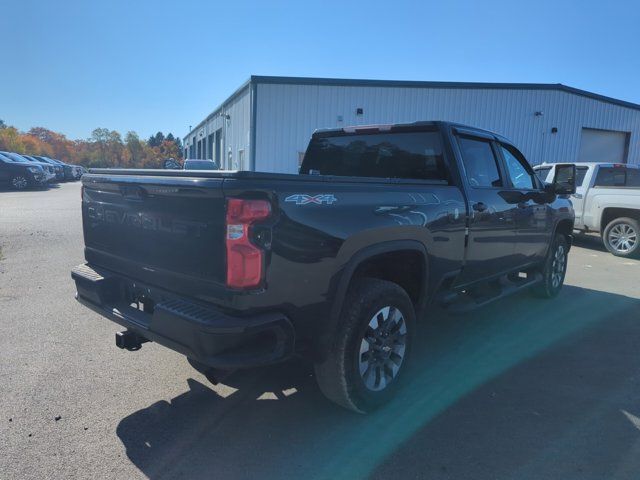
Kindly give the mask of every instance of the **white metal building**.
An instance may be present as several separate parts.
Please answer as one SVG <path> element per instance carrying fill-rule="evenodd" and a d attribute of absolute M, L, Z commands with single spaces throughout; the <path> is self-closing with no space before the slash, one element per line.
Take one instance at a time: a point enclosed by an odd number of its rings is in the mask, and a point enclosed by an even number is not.
<path fill-rule="evenodd" d="M 229 169 L 296 173 L 312 132 L 316 129 L 382 123 L 397 123 L 424 120 L 443 120 L 463 123 L 497 132 L 512 140 L 532 163 L 568 161 L 588 161 L 640 163 L 640 105 L 618 100 L 559 84 L 534 84 L 395 81 L 253 76 L 184 138 L 185 158 L 208 158 L 216 160 L 222 168 Z"/>

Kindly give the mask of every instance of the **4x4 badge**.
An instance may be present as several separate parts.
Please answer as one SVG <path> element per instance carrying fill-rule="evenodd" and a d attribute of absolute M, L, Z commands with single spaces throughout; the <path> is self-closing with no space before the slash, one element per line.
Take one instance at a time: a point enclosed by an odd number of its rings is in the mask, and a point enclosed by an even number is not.
<path fill-rule="evenodd" d="M 322 204 L 330 205 L 336 202 L 337 198 L 332 194 L 320 194 L 312 196 L 305 194 L 294 194 L 286 197 L 285 202 L 291 202 L 297 205 L 302 205 L 313 204 L 324 205 Z"/>

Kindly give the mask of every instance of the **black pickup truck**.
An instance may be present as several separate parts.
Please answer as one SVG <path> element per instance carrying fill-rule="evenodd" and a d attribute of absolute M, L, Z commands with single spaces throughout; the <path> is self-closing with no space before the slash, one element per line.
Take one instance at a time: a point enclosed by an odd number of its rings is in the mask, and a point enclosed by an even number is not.
<path fill-rule="evenodd" d="M 249 172 L 96 169 L 83 176 L 82 208 L 86 263 L 72 270 L 79 302 L 128 329 L 115 335 L 118 347 L 137 351 L 145 341 L 153 341 L 186 355 L 197 369 L 229 370 L 268 364 L 299 354 L 313 361 L 322 393 L 342 406 L 363 413 L 385 402 L 398 387 L 398 375 L 407 361 L 417 321 L 433 304 L 456 311 L 466 311 L 527 287 L 540 297 L 554 297 L 563 285 L 575 216 L 567 195 L 575 191 L 575 166 L 559 164 L 552 184 L 541 182 L 517 148 L 505 138 L 490 132 L 446 122 L 407 123 L 315 131 L 298 175 Z"/>

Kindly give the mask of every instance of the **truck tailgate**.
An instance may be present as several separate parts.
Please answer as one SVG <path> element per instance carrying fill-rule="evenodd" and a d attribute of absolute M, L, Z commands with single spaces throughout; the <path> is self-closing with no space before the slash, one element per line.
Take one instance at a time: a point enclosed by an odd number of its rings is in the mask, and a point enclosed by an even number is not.
<path fill-rule="evenodd" d="M 224 223 L 225 211 L 222 187 L 223 178 L 164 177 L 125 175 L 92 174 L 83 176 L 82 212 L 86 259 L 91 263 L 153 285 L 182 293 L 195 296 L 194 285 L 219 284 L 224 283 L 225 267 Z"/>

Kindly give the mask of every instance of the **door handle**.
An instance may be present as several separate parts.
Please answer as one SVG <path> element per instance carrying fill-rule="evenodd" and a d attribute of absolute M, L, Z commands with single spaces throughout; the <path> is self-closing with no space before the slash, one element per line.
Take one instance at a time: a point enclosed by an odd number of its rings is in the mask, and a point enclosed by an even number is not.
<path fill-rule="evenodd" d="M 487 206 L 485 203 L 481 202 L 478 202 L 472 205 L 473 210 L 477 212 L 482 212 L 486 211 L 488 207 Z"/>
<path fill-rule="evenodd" d="M 583 195 L 579 193 L 576 193 L 572 194 L 573 197 L 577 199 L 582 199 L 583 197 Z"/>

